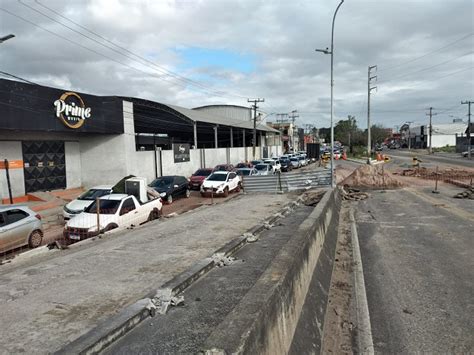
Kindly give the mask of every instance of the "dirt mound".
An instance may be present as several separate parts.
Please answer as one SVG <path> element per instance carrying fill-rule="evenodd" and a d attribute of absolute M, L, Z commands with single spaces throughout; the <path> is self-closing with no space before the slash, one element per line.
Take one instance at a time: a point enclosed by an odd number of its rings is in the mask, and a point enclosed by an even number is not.
<path fill-rule="evenodd" d="M 351 187 L 370 188 L 382 189 L 383 188 L 390 188 L 390 189 L 403 187 L 404 185 L 398 180 L 389 172 L 383 169 L 381 165 L 363 165 L 355 170 L 339 184 L 341 185 L 347 185 Z"/>

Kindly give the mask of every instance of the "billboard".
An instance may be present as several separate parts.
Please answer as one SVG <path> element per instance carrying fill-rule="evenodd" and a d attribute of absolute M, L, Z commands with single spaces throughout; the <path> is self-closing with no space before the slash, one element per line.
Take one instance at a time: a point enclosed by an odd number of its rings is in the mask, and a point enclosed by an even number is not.
<path fill-rule="evenodd" d="M 188 162 L 190 161 L 190 144 L 173 144 L 174 160 L 175 163 Z"/>

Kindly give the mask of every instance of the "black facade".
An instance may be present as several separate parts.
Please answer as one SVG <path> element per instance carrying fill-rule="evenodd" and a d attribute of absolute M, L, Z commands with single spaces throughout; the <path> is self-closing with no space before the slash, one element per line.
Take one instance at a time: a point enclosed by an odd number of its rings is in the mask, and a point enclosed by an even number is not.
<path fill-rule="evenodd" d="M 0 79 L 0 130 L 64 132 L 115 134 L 120 134 L 124 132 L 122 99 L 112 96 L 96 96 L 57 89 L 38 85 L 28 84 L 10 80 Z"/>

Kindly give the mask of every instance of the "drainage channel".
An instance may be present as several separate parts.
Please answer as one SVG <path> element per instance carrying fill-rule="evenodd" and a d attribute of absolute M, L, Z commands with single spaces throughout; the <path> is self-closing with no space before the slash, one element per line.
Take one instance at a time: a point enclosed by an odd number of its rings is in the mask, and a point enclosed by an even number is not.
<path fill-rule="evenodd" d="M 229 315 L 256 283 L 284 245 L 290 241 L 295 230 L 309 215 L 315 208 L 302 205 L 295 209 L 292 213 L 261 232 L 255 241 L 246 245 L 235 253 L 232 258 L 228 258 L 220 267 L 214 268 L 179 295 L 179 300 L 176 307 L 171 307 L 166 314 L 158 314 L 154 317 L 146 319 L 135 328 L 102 352 L 106 354 L 153 353 L 196 353 L 204 349 L 206 340 L 219 325 L 225 317 Z M 254 307 L 258 307 L 257 301 Z"/>

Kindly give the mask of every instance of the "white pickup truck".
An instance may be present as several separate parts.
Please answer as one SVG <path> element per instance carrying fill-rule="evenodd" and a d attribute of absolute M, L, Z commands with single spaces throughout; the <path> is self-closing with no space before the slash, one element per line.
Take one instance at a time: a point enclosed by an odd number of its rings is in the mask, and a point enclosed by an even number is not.
<path fill-rule="evenodd" d="M 70 240 L 83 240 L 114 229 L 125 229 L 130 227 L 137 226 L 148 221 L 159 218 L 162 208 L 162 203 L 161 198 L 156 198 L 141 204 L 133 195 L 113 193 L 112 194 L 100 197 L 99 200 L 99 223 L 100 227 L 98 230 L 97 221 L 97 201 L 95 201 L 89 206 L 84 211 L 68 221 L 64 229 L 64 237 Z"/>

